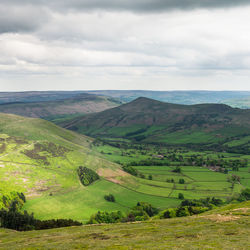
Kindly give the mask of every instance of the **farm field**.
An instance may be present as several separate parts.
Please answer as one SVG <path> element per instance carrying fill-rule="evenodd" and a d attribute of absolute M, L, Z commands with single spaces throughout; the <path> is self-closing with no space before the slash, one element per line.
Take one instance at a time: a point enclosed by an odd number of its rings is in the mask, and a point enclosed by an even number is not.
<path fill-rule="evenodd" d="M 209 151 L 205 152 L 200 152 L 183 150 L 179 150 L 162 147 L 145 145 L 145 148 L 138 149 L 136 145 L 120 143 L 119 147 L 111 146 L 109 140 L 108 145 L 101 143 L 94 148 L 99 152 L 107 159 L 111 161 L 130 166 L 144 177 L 134 176 L 134 181 L 127 182 L 127 187 L 140 192 L 160 196 L 167 197 L 171 200 L 178 199 L 179 192 L 183 194 L 186 199 L 197 199 L 215 196 L 224 200 L 245 188 L 249 186 L 250 176 L 250 166 L 248 161 L 246 161 L 244 166 L 234 171 L 229 166 L 234 160 L 243 161 L 247 159 L 245 155 L 225 153 L 217 153 Z M 158 159 L 157 156 L 158 152 L 160 156 L 173 156 L 177 159 L 181 158 L 187 160 L 193 157 L 206 159 L 209 158 L 211 162 L 221 159 L 229 163 L 225 164 L 228 171 L 226 174 L 213 169 L 209 166 L 183 165 L 177 160 L 170 159 L 166 157 Z M 240 176 L 241 182 L 232 184 L 229 180 L 233 175 Z M 177 165 L 182 171 L 179 173 L 173 172 Z M 150 165 L 150 162 L 155 163 L 156 161 L 157 165 Z M 184 183 L 179 183 L 181 179 L 184 180 Z M 145 166 L 139 164 L 147 162 Z M 117 141 L 113 143 L 117 146 Z"/>
<path fill-rule="evenodd" d="M 45 220 L 60 218 L 77 220 L 85 223 L 91 215 L 99 211 L 120 211 L 126 213 L 139 202 L 147 202 L 161 210 L 171 207 L 176 207 L 181 203 L 180 194 L 186 199 L 197 199 L 209 197 L 215 197 L 225 200 L 235 195 L 245 188 L 249 186 L 250 173 L 249 156 L 232 153 L 218 153 L 210 151 L 194 151 L 183 148 L 174 148 L 162 146 L 142 144 L 134 144 L 124 140 L 120 141 L 110 139 L 106 141 L 90 138 L 56 126 L 47 121 L 2 114 L 0 125 L 1 129 L 0 142 L 0 206 L 4 208 L 4 199 L 10 200 L 16 197 L 17 191 L 25 194 L 27 200 L 24 204 L 23 209 L 34 213 L 36 218 Z M 88 186 L 83 186 L 77 173 L 78 166 L 84 166 L 94 171 L 99 175 L 100 179 Z M 109 194 L 115 195 L 115 202 L 108 202 L 103 197 Z"/>

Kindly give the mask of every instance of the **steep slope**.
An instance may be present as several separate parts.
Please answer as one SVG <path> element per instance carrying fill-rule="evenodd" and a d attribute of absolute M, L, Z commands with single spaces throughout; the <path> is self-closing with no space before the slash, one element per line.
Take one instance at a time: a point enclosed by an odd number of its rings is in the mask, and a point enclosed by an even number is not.
<path fill-rule="evenodd" d="M 0 112 L 15 114 L 30 117 L 37 117 L 46 119 L 50 120 L 63 117 L 68 116 L 98 112 L 111 108 L 115 107 L 121 104 L 120 102 L 112 98 L 101 96 L 92 95 L 86 94 L 79 94 L 72 97 L 60 100 L 50 101 L 34 102 L 10 103 L 0 104 Z"/>
<path fill-rule="evenodd" d="M 103 179 L 98 181 L 97 185 L 92 185 L 84 188 L 80 183 L 77 173 L 78 166 L 85 166 L 96 171 L 100 168 L 107 169 L 111 173 L 119 170 L 119 166 L 98 157 L 90 148 L 91 139 L 74 133 L 61 128 L 49 122 L 43 120 L 23 117 L 12 115 L 0 114 L 0 145 L 1 149 L 0 154 L 0 208 L 4 201 L 3 196 L 11 198 L 16 191 L 24 193 L 28 200 L 25 205 L 25 209 L 34 212 L 37 217 L 48 218 L 74 218 L 80 220 L 88 219 L 91 214 L 99 209 L 122 209 L 119 205 L 109 204 L 104 204 L 103 199 L 103 186 L 107 182 Z M 107 188 L 107 192 L 116 185 L 111 183 Z"/>
<path fill-rule="evenodd" d="M 142 97 L 131 102 L 115 108 L 83 117 L 79 117 L 72 120 L 61 125 L 68 129 L 75 130 L 81 133 L 97 137 L 112 137 L 127 138 L 145 142 L 163 142 L 169 144 L 200 144 L 223 143 L 228 143 L 233 140 L 237 140 L 250 134 L 250 110 L 245 110 L 235 109 L 223 104 L 210 104 L 184 105 L 165 103 Z"/>

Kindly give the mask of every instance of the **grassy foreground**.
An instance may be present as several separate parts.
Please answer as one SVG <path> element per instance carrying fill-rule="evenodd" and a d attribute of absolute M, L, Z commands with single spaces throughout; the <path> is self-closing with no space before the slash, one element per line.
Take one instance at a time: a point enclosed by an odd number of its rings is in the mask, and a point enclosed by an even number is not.
<path fill-rule="evenodd" d="M 106 225 L 94 225 L 40 231 L 20 232 L 0 229 L 0 249 L 81 249 L 85 248 L 94 249 L 187 249 L 249 249 L 250 245 L 249 237 L 250 231 L 250 201 L 239 204 L 234 204 L 211 211 L 198 216 L 161 220 L 155 220 L 139 223 L 133 223 Z"/>

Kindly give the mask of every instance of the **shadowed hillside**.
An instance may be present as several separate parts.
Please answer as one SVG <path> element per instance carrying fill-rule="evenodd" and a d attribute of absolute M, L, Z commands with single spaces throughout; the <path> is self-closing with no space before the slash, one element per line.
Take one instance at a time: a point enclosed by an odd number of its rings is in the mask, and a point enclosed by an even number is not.
<path fill-rule="evenodd" d="M 59 100 L 50 101 L 32 102 L 25 102 L 17 103 L 19 102 L 0 104 L 0 112 L 15 114 L 30 117 L 38 117 L 43 118 L 49 120 L 54 120 L 71 117 L 75 115 L 85 114 L 103 111 L 103 110 L 115 107 L 121 104 L 120 102 L 112 98 L 101 96 L 86 94 L 78 94 L 72 97 Z M 59 97 L 54 95 L 54 98 L 64 98 L 60 94 Z M 48 97 L 53 98 L 53 96 L 51 96 Z M 26 101 L 30 99 L 24 99 Z M 40 96 L 36 97 L 39 98 Z"/>
<path fill-rule="evenodd" d="M 146 98 L 139 98 L 129 103 L 112 109 L 110 109 L 99 113 L 73 119 L 71 121 L 61 124 L 66 128 L 80 132 L 95 137 L 114 137 L 131 139 L 135 141 L 155 143 L 178 144 L 211 144 L 215 143 L 224 144 L 229 144 L 242 138 L 250 135 L 250 110 L 244 110 L 238 109 L 222 104 L 210 104 L 184 105 L 165 103 Z M 248 140 L 243 143 L 248 149 Z"/>

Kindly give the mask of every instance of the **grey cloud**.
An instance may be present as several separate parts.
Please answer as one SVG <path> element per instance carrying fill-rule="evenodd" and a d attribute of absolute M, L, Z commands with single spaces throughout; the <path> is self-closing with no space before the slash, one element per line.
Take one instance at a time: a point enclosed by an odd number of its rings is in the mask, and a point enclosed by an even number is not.
<path fill-rule="evenodd" d="M 34 6 L 28 5 L 21 6 L 7 5 L 0 4 L 0 33 L 6 33 L 11 32 L 15 33 L 20 32 L 31 32 L 35 30 L 49 20 L 49 15 L 50 15 L 48 10 L 42 7 L 38 8 Z"/>
<path fill-rule="evenodd" d="M 198 8 L 224 8 L 238 6 L 246 5 L 250 5 L 250 0 L 236 0 L 238 1 L 232 0 L 135 0 L 125 0 L 127 1 L 121 0 L 88 0 L 70 0 L 68 1 L 61 1 L 57 2 L 57 1 L 51 2 L 54 6 L 70 8 L 77 9 L 95 9 L 118 10 L 125 10 L 139 12 L 159 12 L 171 10 L 176 9 L 186 10 Z"/>
<path fill-rule="evenodd" d="M 153 13 L 175 10 L 190 10 L 198 8 L 223 8 L 246 5 L 250 5 L 250 0 L 171 0 L 35 0 L 1 0 L 0 5 L 0 33 L 15 32 L 30 32 L 36 30 L 46 22 L 50 17 L 49 13 L 58 12 L 71 12 L 69 11 L 83 12 L 99 10 L 112 11 L 123 11 Z"/>
<path fill-rule="evenodd" d="M 197 8 L 223 8 L 240 6 L 245 5 L 250 5 L 250 0 L 35 0 L 22 0 L 22 5 L 24 4 L 46 6 L 54 9 L 59 11 L 64 9 L 67 10 L 73 9 L 78 10 L 93 10 L 97 9 L 114 10 L 121 10 L 149 12 L 158 12 L 170 10 L 175 9 L 180 9 L 185 10 Z M 13 5 L 17 4 L 18 5 L 20 4 L 20 0 L 1 0 L 2 4 Z"/>

